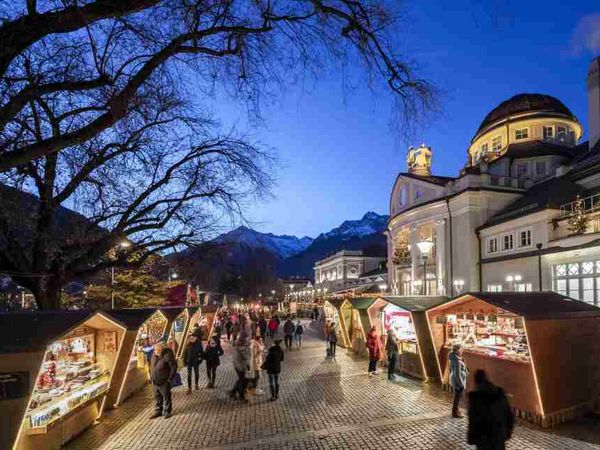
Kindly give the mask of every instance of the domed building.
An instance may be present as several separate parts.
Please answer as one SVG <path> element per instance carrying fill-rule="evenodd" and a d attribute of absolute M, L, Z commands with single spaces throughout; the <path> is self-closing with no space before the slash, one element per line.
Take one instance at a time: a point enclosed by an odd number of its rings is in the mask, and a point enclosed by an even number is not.
<path fill-rule="evenodd" d="M 399 174 L 391 192 L 388 231 L 388 280 L 393 294 L 406 296 L 423 295 L 442 295 L 452 297 L 463 292 L 552 290 L 600 306 L 600 87 L 599 78 L 600 58 L 592 62 L 588 75 L 589 141 L 581 142 L 583 129 L 578 119 L 562 101 L 550 95 L 538 93 L 518 94 L 498 104 L 482 120 L 469 143 L 464 167 L 456 177 L 435 176 L 431 171 L 436 151 L 424 145 L 410 148 L 407 155 L 407 171 Z"/>

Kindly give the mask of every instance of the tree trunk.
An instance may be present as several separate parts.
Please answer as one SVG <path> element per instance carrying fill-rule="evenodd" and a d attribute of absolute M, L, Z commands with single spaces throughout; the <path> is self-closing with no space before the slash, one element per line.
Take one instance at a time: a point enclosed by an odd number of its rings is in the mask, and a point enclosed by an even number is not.
<path fill-rule="evenodd" d="M 35 283 L 35 286 L 27 286 L 31 291 L 36 301 L 37 306 L 39 310 L 60 310 L 61 306 L 60 302 L 61 298 L 61 292 L 62 284 L 59 279 L 53 277 L 46 281 L 41 279 Z"/>

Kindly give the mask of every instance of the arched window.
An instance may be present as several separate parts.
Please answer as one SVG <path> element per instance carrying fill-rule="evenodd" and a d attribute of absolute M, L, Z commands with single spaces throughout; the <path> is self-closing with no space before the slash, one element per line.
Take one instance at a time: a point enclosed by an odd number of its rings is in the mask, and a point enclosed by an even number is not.
<path fill-rule="evenodd" d="M 398 203 L 400 207 L 403 207 L 407 205 L 407 191 L 406 187 L 402 187 L 399 192 L 398 197 Z"/>

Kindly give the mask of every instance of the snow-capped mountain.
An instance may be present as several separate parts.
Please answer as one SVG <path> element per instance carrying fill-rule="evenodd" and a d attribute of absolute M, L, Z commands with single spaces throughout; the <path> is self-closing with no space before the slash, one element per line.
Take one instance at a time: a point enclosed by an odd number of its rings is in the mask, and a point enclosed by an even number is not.
<path fill-rule="evenodd" d="M 371 211 L 365 214 L 362 219 L 356 220 L 348 220 L 343 222 L 340 226 L 318 236 L 317 239 L 327 239 L 335 237 L 347 238 L 358 237 L 362 237 L 381 232 L 386 228 L 389 216 L 385 215 L 380 215 Z"/>
<path fill-rule="evenodd" d="M 275 254 L 278 258 L 283 259 L 296 255 L 306 249 L 314 240 L 307 236 L 300 238 L 288 235 L 275 235 L 271 233 L 262 233 L 244 226 L 240 226 L 234 230 L 219 236 L 214 240 L 215 243 L 224 244 L 229 244 L 233 243 L 255 249 L 265 249 Z"/>

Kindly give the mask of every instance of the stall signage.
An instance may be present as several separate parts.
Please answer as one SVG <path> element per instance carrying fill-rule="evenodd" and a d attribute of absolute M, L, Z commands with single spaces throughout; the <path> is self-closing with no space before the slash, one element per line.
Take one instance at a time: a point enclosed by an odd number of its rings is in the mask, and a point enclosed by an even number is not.
<path fill-rule="evenodd" d="M 21 398 L 27 396 L 29 389 L 29 372 L 14 372 L 10 373 L 0 373 L 0 400 L 8 400 Z"/>

